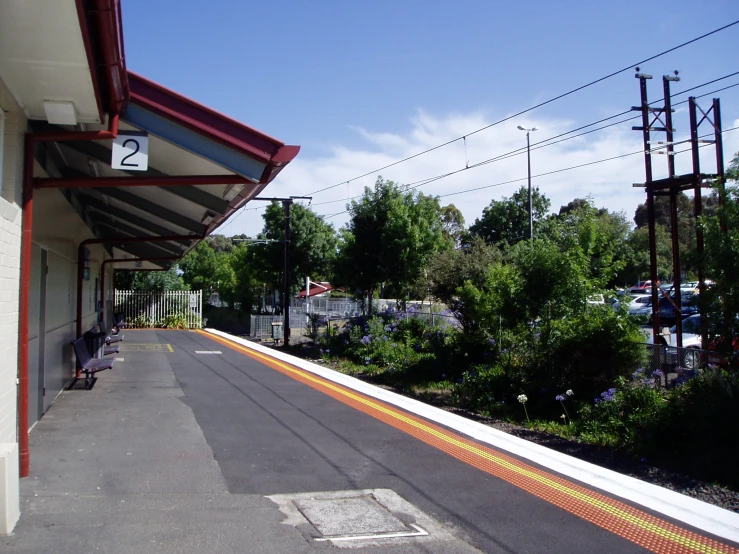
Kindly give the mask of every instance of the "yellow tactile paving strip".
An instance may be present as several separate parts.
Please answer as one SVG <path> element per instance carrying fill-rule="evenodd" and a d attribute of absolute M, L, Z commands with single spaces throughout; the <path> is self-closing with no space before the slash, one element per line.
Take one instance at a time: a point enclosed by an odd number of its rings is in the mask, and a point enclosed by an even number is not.
<path fill-rule="evenodd" d="M 545 472 L 491 448 L 479 444 L 398 409 L 280 361 L 222 338 L 200 331 L 210 338 L 261 362 L 268 366 L 402 431 L 468 464 L 508 482 L 575 515 L 653 552 L 664 553 L 696 552 L 703 553 L 732 553 L 739 554 L 739 550 L 712 539 L 684 529 L 625 504 L 585 488 L 553 474 Z"/>

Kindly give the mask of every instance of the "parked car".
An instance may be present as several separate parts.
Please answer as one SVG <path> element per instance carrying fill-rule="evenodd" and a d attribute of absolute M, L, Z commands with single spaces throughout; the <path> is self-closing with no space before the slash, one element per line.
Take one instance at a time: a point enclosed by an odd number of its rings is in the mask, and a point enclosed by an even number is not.
<path fill-rule="evenodd" d="M 676 311 L 674 303 L 675 301 L 674 297 L 662 297 L 659 301 L 658 308 L 660 324 L 667 325 L 674 325 L 676 322 Z M 681 297 L 681 318 L 683 319 L 699 312 L 699 295 L 696 294 L 689 297 Z"/>
<path fill-rule="evenodd" d="M 643 282 L 636 284 L 626 290 L 629 292 L 642 293 L 648 293 L 651 289 L 651 279 Z"/>
<path fill-rule="evenodd" d="M 643 294 L 644 295 L 639 295 L 631 299 L 631 302 L 628 303 L 628 314 L 635 316 L 649 316 L 652 312 L 652 300 L 651 295 Z"/>

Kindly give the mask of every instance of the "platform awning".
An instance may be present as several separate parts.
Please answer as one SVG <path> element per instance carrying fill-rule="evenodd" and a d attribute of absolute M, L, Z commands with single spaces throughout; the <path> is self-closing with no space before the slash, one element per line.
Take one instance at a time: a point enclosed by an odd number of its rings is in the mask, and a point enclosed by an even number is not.
<path fill-rule="evenodd" d="M 111 168 L 112 140 L 52 142 L 42 145 L 42 164 L 51 178 L 34 180 L 35 188 L 60 188 L 97 237 L 149 237 L 187 235 L 203 237 L 212 232 L 235 211 L 261 192 L 298 153 L 299 146 L 290 146 L 133 73 L 128 72 L 130 99 L 120 121 L 119 132 L 145 132 L 149 138 L 147 171 L 124 171 Z M 150 242 L 130 242 L 116 247 L 134 256 L 147 257 L 184 254 L 198 239 Z M 69 130 L 43 122 L 33 122 L 34 131 Z M 88 131 L 104 127 L 89 125 Z"/>

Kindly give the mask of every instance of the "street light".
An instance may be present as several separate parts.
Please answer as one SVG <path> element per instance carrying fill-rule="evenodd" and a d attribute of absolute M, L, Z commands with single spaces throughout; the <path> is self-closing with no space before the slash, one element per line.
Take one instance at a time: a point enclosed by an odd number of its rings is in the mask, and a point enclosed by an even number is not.
<path fill-rule="evenodd" d="M 528 174 L 528 193 L 529 215 L 530 239 L 533 239 L 533 213 L 532 202 L 531 179 L 530 149 L 530 141 L 529 136 L 530 132 L 538 131 L 539 128 L 535 127 L 528 129 L 520 125 L 517 126 L 518 129 L 526 132 L 527 146 Z"/>

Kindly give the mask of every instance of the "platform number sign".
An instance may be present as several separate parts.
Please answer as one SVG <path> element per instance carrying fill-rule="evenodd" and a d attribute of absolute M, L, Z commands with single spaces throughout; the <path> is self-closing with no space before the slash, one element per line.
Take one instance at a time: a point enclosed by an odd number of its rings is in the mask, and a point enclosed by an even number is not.
<path fill-rule="evenodd" d="M 148 135 L 146 132 L 124 131 L 120 131 L 113 142 L 111 167 L 115 169 L 133 171 L 146 171 L 148 168 Z"/>

